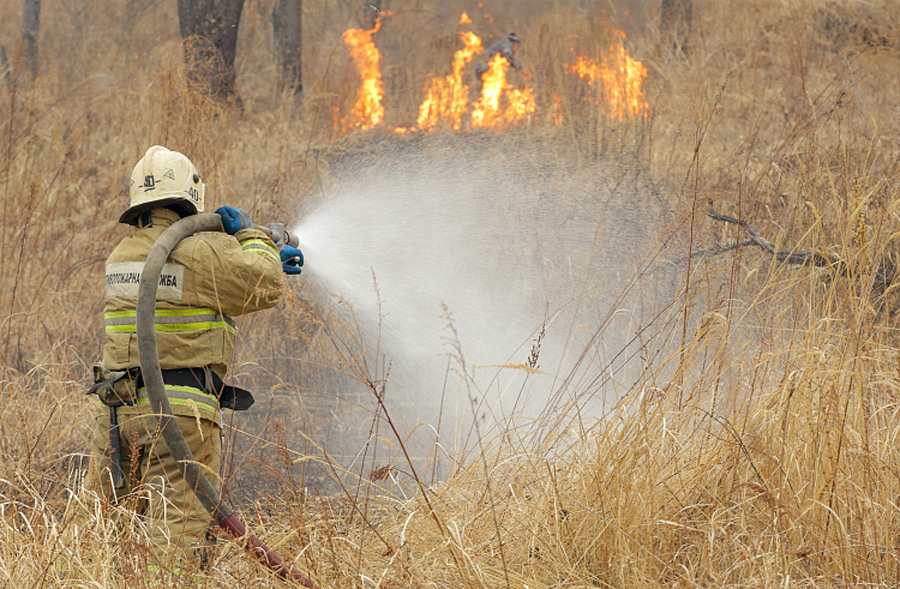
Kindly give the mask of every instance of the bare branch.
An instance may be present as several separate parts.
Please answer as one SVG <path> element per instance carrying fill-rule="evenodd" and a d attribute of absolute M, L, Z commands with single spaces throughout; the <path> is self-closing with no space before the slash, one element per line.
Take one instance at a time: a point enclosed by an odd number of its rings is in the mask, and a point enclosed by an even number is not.
<path fill-rule="evenodd" d="M 740 226 L 750 234 L 750 238 L 740 243 L 740 245 L 756 245 L 774 256 L 780 261 L 796 265 L 810 265 L 831 268 L 839 275 L 846 276 L 848 271 L 848 267 L 844 260 L 835 254 L 825 253 L 815 250 L 787 250 L 779 248 L 775 243 L 762 237 L 758 232 L 745 221 L 711 211 L 707 214 L 712 219 Z M 710 250 L 705 250 L 706 255 L 714 255 L 735 249 L 737 245 L 715 251 L 709 254 Z"/>
<path fill-rule="evenodd" d="M 706 258 L 713 257 L 720 254 L 735 250 L 740 247 L 755 245 L 755 241 L 752 238 L 726 245 L 718 244 L 709 248 L 695 251 L 691 253 L 690 257 L 693 258 L 701 257 Z"/>

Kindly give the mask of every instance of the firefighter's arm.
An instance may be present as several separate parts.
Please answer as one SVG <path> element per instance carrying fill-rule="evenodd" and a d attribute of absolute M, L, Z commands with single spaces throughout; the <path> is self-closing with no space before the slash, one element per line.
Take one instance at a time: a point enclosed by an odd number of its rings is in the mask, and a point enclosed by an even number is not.
<path fill-rule="evenodd" d="M 238 315 L 272 307 L 280 300 L 284 289 L 284 279 L 281 258 L 275 245 L 267 234 L 259 229 L 240 229 L 232 236 L 219 233 L 205 234 L 195 242 L 191 255 L 202 274 L 198 282 L 203 297 L 222 312 L 231 315 Z"/>
<path fill-rule="evenodd" d="M 244 249 L 256 249 L 263 253 L 270 253 L 270 244 L 274 242 L 285 274 L 293 275 L 300 274 L 303 263 L 303 256 L 301 251 L 296 247 L 285 243 L 287 232 L 283 231 L 283 224 L 270 225 L 270 238 L 279 240 L 275 242 L 268 241 L 264 243 L 255 237 L 239 238 Z M 236 236 L 241 232 L 255 227 L 249 214 L 245 211 L 233 207 L 223 206 L 215 211 L 220 215 L 223 227 L 227 234 Z M 277 238 L 272 230 L 277 225 L 280 231 Z"/>

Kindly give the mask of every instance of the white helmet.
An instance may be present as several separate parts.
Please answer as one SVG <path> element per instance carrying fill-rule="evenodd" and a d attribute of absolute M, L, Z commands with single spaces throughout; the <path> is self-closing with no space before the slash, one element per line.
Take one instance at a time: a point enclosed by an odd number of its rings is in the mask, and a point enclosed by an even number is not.
<path fill-rule="evenodd" d="M 175 209 L 184 216 L 202 212 L 204 207 L 205 186 L 191 161 L 181 153 L 169 150 L 161 146 L 150 147 L 144 156 L 137 164 L 132 172 L 128 207 L 120 217 L 119 222 L 136 225 L 140 215 L 153 208 L 167 206 Z"/>

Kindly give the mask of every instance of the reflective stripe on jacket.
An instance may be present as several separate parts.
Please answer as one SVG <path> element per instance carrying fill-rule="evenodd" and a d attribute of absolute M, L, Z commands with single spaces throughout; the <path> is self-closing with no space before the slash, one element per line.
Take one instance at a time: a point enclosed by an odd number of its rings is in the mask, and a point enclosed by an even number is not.
<path fill-rule="evenodd" d="M 219 404 L 215 396 L 205 392 L 198 388 L 190 386 L 177 386 L 165 384 L 165 390 L 174 415 L 195 415 L 221 424 Z M 145 387 L 138 390 L 138 399 L 137 403 L 139 407 L 144 406 L 149 407 L 150 401 Z"/>
<path fill-rule="evenodd" d="M 199 308 L 197 309 L 157 309 L 155 313 L 155 328 L 157 332 L 194 332 L 212 329 L 225 329 L 233 335 L 237 332 L 233 317 L 220 315 L 215 309 L 207 308 Z M 104 317 L 107 333 L 136 333 L 136 310 L 127 310 L 104 313 Z"/>
<path fill-rule="evenodd" d="M 264 254 L 272 257 L 280 266 L 281 262 L 279 254 L 276 248 L 274 248 L 272 242 L 259 239 L 248 239 L 242 243 L 242 250 L 247 251 L 251 251 Z"/>
<path fill-rule="evenodd" d="M 208 366 L 223 379 L 234 353 L 235 316 L 275 306 L 282 294 L 284 282 L 278 249 L 264 232 L 254 229 L 245 229 L 232 236 L 214 232 L 197 234 L 186 238 L 177 245 L 164 266 L 158 288 L 155 318 L 158 351 L 161 368 L 167 370 Z M 179 219 L 178 214 L 167 209 L 153 209 L 149 226 L 139 224 L 132 235 L 122 240 L 107 259 L 104 318 L 106 334 L 102 365 L 108 370 L 120 370 L 140 365 L 137 346 L 136 327 L 137 292 L 144 263 L 151 248 L 163 231 Z M 201 405 L 216 399 L 198 388 L 187 397 L 171 404 L 176 415 L 195 415 L 188 398 L 203 412 L 218 417 L 218 404 L 208 405 L 209 412 Z"/>

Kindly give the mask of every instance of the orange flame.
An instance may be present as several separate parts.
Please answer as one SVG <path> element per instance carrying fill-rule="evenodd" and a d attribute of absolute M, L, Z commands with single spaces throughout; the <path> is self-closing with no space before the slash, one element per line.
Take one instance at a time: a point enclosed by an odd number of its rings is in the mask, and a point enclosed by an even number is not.
<path fill-rule="evenodd" d="M 527 86 L 523 89 L 514 89 L 507 83 L 506 74 L 510 64 L 501 54 L 496 54 L 489 63 L 489 69 L 482 78 L 483 84 L 480 98 L 474 105 L 471 117 L 473 127 L 492 128 L 499 128 L 503 122 L 514 123 L 524 119 L 537 110 L 533 91 Z M 506 110 L 503 109 L 502 100 L 506 97 Z"/>
<path fill-rule="evenodd" d="M 537 110 L 534 94 L 530 86 L 520 89 L 511 89 L 507 91 L 507 108 L 504 114 L 504 119 L 508 122 L 514 123 L 524 119 Z"/>
<path fill-rule="evenodd" d="M 609 53 L 604 57 L 602 62 L 598 62 L 582 55 L 578 57 L 574 65 L 568 67 L 571 72 L 586 80 L 601 93 L 609 112 L 610 118 L 629 119 L 639 116 L 649 116 L 649 106 L 643 99 L 642 84 L 647 75 L 647 70 L 641 62 L 630 57 L 622 44 L 620 39 L 616 39 L 610 47 Z M 617 35 L 624 39 L 626 33 L 618 31 Z"/>
<path fill-rule="evenodd" d="M 382 123 L 384 118 L 384 109 L 382 102 L 384 92 L 380 69 L 380 61 L 381 55 L 372 38 L 373 34 L 379 30 L 381 22 L 378 18 L 372 30 L 356 29 L 347 29 L 342 36 L 343 41 L 350 49 L 351 56 L 362 79 L 362 84 L 359 91 L 358 98 L 352 109 L 352 119 L 348 122 L 349 126 L 359 128 L 364 130 Z"/>
<path fill-rule="evenodd" d="M 459 132 L 463 115 L 467 111 L 469 87 L 463 83 L 462 78 L 465 65 L 471 61 L 475 55 L 483 50 L 480 38 L 472 32 L 462 32 L 460 37 L 465 46 L 455 53 L 452 68 L 452 73 L 442 78 L 432 78 L 425 98 L 419 108 L 418 126 L 423 130 L 436 127 L 442 120 Z"/>
<path fill-rule="evenodd" d="M 466 11 L 465 10 L 462 14 L 458 24 L 460 25 L 467 24 L 472 24 L 473 21 L 471 20 Z"/>
<path fill-rule="evenodd" d="M 392 131 L 400 136 L 420 131 L 427 132 L 442 124 L 452 128 L 458 132 L 463 129 L 465 115 L 470 114 L 470 128 L 500 129 L 509 124 L 516 124 L 527 119 L 538 110 L 535 93 L 527 83 L 531 76 L 524 71 L 525 86 L 521 89 L 513 87 L 506 79 L 510 63 L 500 54 L 495 55 L 488 65 L 488 70 L 481 78 L 482 86 L 479 98 L 474 102 L 469 102 L 469 88 L 463 81 L 465 67 L 484 49 L 478 36 L 469 31 L 459 33 L 464 48 L 455 51 L 450 74 L 441 78 L 430 78 L 424 88 L 426 95 L 419 108 L 417 126 L 397 127 Z M 373 40 L 373 36 L 381 27 L 380 17 L 371 30 L 347 29 L 342 36 L 362 80 L 357 99 L 347 120 L 339 117 L 339 112 L 335 107 L 335 122 L 345 129 L 354 128 L 365 130 L 384 123 L 385 110 L 382 104 L 384 89 L 380 69 L 381 55 Z M 573 72 L 606 89 L 609 67 L 605 62 L 598 65 L 581 56 L 574 66 L 566 66 Z M 640 82 L 647 72 L 640 63 L 628 57 L 618 41 L 610 48 L 615 58 L 630 65 L 636 64 L 644 70 L 637 87 L 640 93 Z M 554 104 L 549 105 L 546 118 L 557 126 L 562 122 L 561 100 L 554 94 Z M 472 23 L 467 13 L 463 11 L 459 24 Z M 618 102 L 612 108 L 618 112 Z"/>
<path fill-rule="evenodd" d="M 498 53 L 489 62 L 489 70 L 482 77 L 483 84 L 480 99 L 476 103 L 472 113 L 472 127 L 489 127 L 495 125 L 500 117 L 500 100 L 507 85 L 506 74 L 509 64 L 507 60 Z"/>

